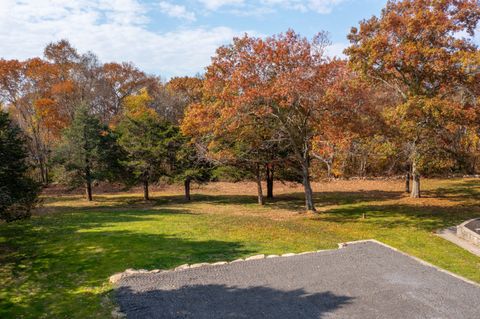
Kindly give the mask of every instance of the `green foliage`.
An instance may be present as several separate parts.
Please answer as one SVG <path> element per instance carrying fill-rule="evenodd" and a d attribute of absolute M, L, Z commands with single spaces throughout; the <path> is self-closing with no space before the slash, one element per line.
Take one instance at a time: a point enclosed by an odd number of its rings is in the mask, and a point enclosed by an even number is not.
<path fill-rule="evenodd" d="M 0 219 L 11 221 L 30 217 L 30 211 L 36 203 L 39 190 L 39 185 L 26 175 L 29 168 L 26 160 L 28 155 L 25 146 L 25 141 L 18 127 L 11 122 L 7 113 L 0 110 L 0 208 Z"/>
<path fill-rule="evenodd" d="M 227 166 L 220 166 L 213 169 L 212 174 L 212 181 L 233 182 L 239 182 L 244 180 L 253 179 L 254 177 L 252 173 L 248 170 L 243 169 L 239 167 L 226 165 Z"/>
<path fill-rule="evenodd" d="M 293 162 L 293 163 L 286 162 L 288 163 L 280 163 L 283 165 L 276 165 L 274 175 L 275 173 L 275 179 L 278 180 L 285 182 L 296 182 L 301 183 L 302 181 L 301 169 L 299 168 L 297 163 Z"/>
<path fill-rule="evenodd" d="M 61 181 L 73 187 L 77 187 L 84 184 L 88 178 L 95 180 L 106 180 L 111 181 L 118 177 L 122 172 L 122 168 L 119 161 L 123 156 L 121 149 L 117 145 L 117 138 L 115 134 L 111 132 L 107 126 L 103 125 L 97 117 L 90 114 L 86 106 L 82 105 L 76 111 L 72 124 L 63 132 L 62 139 L 55 151 L 55 157 L 56 163 L 61 165 L 61 168 L 56 170 L 57 176 Z"/>
<path fill-rule="evenodd" d="M 151 182 L 156 181 L 160 176 L 173 174 L 175 167 L 175 160 L 176 152 L 181 144 L 182 140 L 181 136 L 177 127 L 164 120 L 157 116 L 142 116 L 132 117 L 126 116 L 121 122 L 118 127 L 119 139 L 119 145 L 124 149 L 127 154 L 124 164 L 131 169 L 133 176 L 133 182 L 146 179 Z"/>
<path fill-rule="evenodd" d="M 187 179 L 200 183 L 205 183 L 211 180 L 213 167 L 211 163 L 200 155 L 193 142 L 189 141 L 187 137 L 182 137 L 182 142 L 176 153 L 176 165 L 175 179 L 179 181 L 183 181 Z"/>

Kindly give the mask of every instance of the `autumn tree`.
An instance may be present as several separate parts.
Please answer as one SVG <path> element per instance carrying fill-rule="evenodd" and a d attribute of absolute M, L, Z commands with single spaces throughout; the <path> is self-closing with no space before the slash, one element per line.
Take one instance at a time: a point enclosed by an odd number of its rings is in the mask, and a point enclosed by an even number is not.
<path fill-rule="evenodd" d="M 285 135 L 277 130 L 275 118 L 269 117 L 262 117 L 252 113 L 240 113 L 223 115 L 227 106 L 221 100 L 210 104 L 207 97 L 202 103 L 194 103 L 187 111 L 181 127 L 183 133 L 192 137 L 192 144 L 201 150 L 204 145 L 204 158 L 218 166 L 229 166 L 251 172 L 256 178 L 258 203 L 262 206 L 265 202 L 262 184 L 262 178 L 264 169 L 267 182 L 267 198 L 273 198 L 273 177 L 275 165 L 288 155 Z"/>
<path fill-rule="evenodd" d="M 323 52 L 328 43 L 325 33 L 317 34 L 311 42 L 290 30 L 286 33 L 264 39 L 246 36 L 234 39 L 233 44 L 219 48 L 207 70 L 205 82 L 210 96 L 214 97 L 214 103 L 224 103 L 219 115 L 225 117 L 241 114 L 253 114 L 261 118 L 273 118 L 279 131 L 286 137 L 302 172 L 306 206 L 307 210 L 315 210 L 310 178 L 310 169 L 312 142 L 316 123 L 325 111 L 323 101 L 325 90 L 331 83 L 331 70 Z"/>
<path fill-rule="evenodd" d="M 52 143 L 58 138 L 60 131 L 64 126 L 64 118 L 57 112 L 56 103 L 51 94 L 51 87 L 56 73 L 54 67 L 50 64 L 38 58 L 35 58 L 22 62 L 15 60 L 0 60 L 0 101 L 9 108 L 16 121 L 28 138 L 27 145 L 30 152 L 30 160 L 39 170 L 40 179 L 44 184 L 48 183 L 48 173 L 50 154 Z"/>
<path fill-rule="evenodd" d="M 183 102 L 186 106 L 193 103 L 197 103 L 201 101 L 203 97 L 203 79 L 200 77 L 190 77 L 187 76 L 183 77 L 175 77 L 171 79 L 167 82 L 166 87 L 170 92 L 177 95 Z"/>
<path fill-rule="evenodd" d="M 55 67 L 56 71 L 55 81 L 50 89 L 60 114 L 71 121 L 75 113 L 77 106 L 83 104 L 88 106 L 91 112 L 96 114 L 105 125 L 117 121 L 116 117 L 122 112 L 122 102 L 126 97 L 137 93 L 149 83 L 149 79 L 145 74 L 130 63 L 110 63 L 102 64 L 94 53 L 90 52 L 81 54 L 66 40 L 61 40 L 47 45 L 44 51 L 45 60 Z"/>
<path fill-rule="evenodd" d="M 353 153 L 357 146 L 363 144 L 365 140 L 371 140 L 376 136 L 385 136 L 386 129 L 382 114 L 383 107 L 389 102 L 384 96 L 381 86 L 375 88 L 349 68 L 346 61 L 336 59 L 329 62 L 331 81 L 324 93 L 323 104 L 324 109 L 323 116 L 316 121 L 312 146 L 312 157 L 324 163 L 327 168 L 327 177 L 331 178 L 334 174 L 339 175 L 347 173 L 345 168 L 338 167 L 342 157 L 344 161 L 349 157 L 359 155 Z M 362 156 L 357 174 L 361 176 L 366 173 L 368 155 L 373 154 L 372 149 L 367 149 Z M 376 138 L 374 143 L 378 143 L 380 139 Z"/>
<path fill-rule="evenodd" d="M 30 160 L 38 169 L 41 181 L 45 184 L 49 183 L 51 152 L 55 145 L 59 141 L 62 130 L 69 125 L 73 118 L 76 106 L 85 103 L 91 105 L 97 91 L 93 88 L 97 85 L 95 80 L 96 74 L 97 62 L 93 54 L 79 55 L 67 41 L 63 40 L 56 43 L 49 44 L 45 49 L 45 59 L 35 58 L 24 61 L 0 61 L 0 98 L 9 109 L 16 121 L 28 137 L 28 147 L 30 155 Z"/>
<path fill-rule="evenodd" d="M 101 66 L 100 75 L 104 86 L 102 106 L 102 110 L 101 112 L 104 118 L 104 121 L 109 122 L 116 116 L 122 113 L 124 100 L 128 97 L 136 94 L 147 85 L 149 80 L 145 73 L 139 70 L 130 63 L 120 63 L 122 64 L 111 62 L 113 63 L 107 63 Z"/>
<path fill-rule="evenodd" d="M 349 56 L 352 67 L 361 72 L 370 80 L 387 85 L 402 98 L 403 102 L 399 104 L 395 112 L 396 120 L 407 144 L 413 177 L 412 197 L 420 197 L 420 176 L 424 167 L 428 162 L 428 155 L 435 151 L 436 139 L 441 129 L 456 119 L 463 118 L 459 115 L 463 110 L 462 105 L 451 103 L 450 97 L 471 78 L 473 69 L 477 69 L 474 58 L 478 52 L 473 40 L 474 31 L 480 18 L 480 7 L 477 0 L 466 0 L 462 1 L 452 0 L 439 1 L 431 0 L 390 0 L 382 11 L 381 16 L 362 21 L 359 28 L 353 28 L 348 36 L 351 46 L 344 52 Z"/>
<path fill-rule="evenodd" d="M 52 95 L 57 103 L 58 111 L 65 118 L 70 122 L 75 115 L 76 107 L 81 104 L 82 99 L 79 93 L 80 89 L 76 75 L 78 72 L 78 67 L 80 62 L 81 56 L 73 46 L 66 40 L 59 40 L 61 41 L 49 43 L 45 48 L 44 53 L 45 60 L 53 65 L 56 70 L 55 82 L 52 86 Z"/>

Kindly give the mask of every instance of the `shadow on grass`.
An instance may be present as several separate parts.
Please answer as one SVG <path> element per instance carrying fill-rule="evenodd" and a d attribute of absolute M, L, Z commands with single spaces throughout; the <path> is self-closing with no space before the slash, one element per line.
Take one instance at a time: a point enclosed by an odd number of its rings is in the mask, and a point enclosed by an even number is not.
<path fill-rule="evenodd" d="M 457 225 L 466 220 L 473 218 L 480 217 L 480 206 L 476 199 L 480 200 L 480 181 L 476 180 L 467 180 L 450 187 L 439 188 L 423 192 L 424 197 L 437 198 L 447 198 L 454 202 L 464 202 L 460 205 L 447 205 L 443 206 L 427 204 L 423 205 L 407 204 L 390 204 L 386 205 L 370 204 L 344 207 L 340 206 L 332 209 L 326 210 L 324 215 L 318 217 L 315 219 L 326 221 L 340 223 L 365 222 L 380 228 L 392 228 L 405 227 L 419 229 L 431 232 L 441 229 Z M 365 220 L 361 219 L 364 214 L 368 218 Z"/>
<path fill-rule="evenodd" d="M 156 207 L 167 207 L 170 205 L 179 205 L 200 203 L 204 204 L 221 205 L 250 205 L 256 207 L 257 203 L 257 197 L 252 195 L 224 195 L 194 194 L 191 201 L 185 202 L 183 195 L 169 195 L 156 197 L 151 200 L 146 202 L 138 195 L 134 195 L 118 197 L 105 196 L 101 195 L 94 198 L 94 206 L 55 205 L 52 209 L 59 210 L 70 210 L 74 209 L 91 210 L 110 210 L 113 208 L 121 210 L 125 209 L 129 210 L 133 208 L 148 209 Z M 314 197 L 317 207 L 336 205 L 347 205 L 365 202 L 372 202 L 398 199 L 404 196 L 402 192 L 390 192 L 373 190 L 371 191 L 345 192 L 315 192 Z M 304 199 L 304 194 L 300 192 L 293 193 L 281 194 L 271 199 L 266 199 L 265 207 L 282 210 L 297 211 L 303 211 L 305 206 Z M 49 199 L 49 203 L 60 203 L 80 199 L 70 197 L 69 198 Z"/>
<path fill-rule="evenodd" d="M 447 198 L 455 201 L 459 201 L 470 200 L 475 199 L 480 200 L 480 179 L 474 179 L 470 180 L 464 180 L 459 184 L 448 187 L 441 187 L 434 190 L 426 191 L 422 192 L 429 197 L 443 198 Z"/>
<path fill-rule="evenodd" d="M 211 285 L 202 285 L 184 286 L 177 289 L 167 290 L 154 290 L 143 292 L 136 292 L 127 287 L 119 288 L 115 295 L 119 301 L 122 312 L 126 313 L 128 318 L 198 318 L 202 319 L 229 318 L 321 318 L 341 307 L 352 302 L 353 297 L 335 295 L 331 292 L 310 293 L 302 289 L 287 291 L 278 290 L 266 287 L 252 287 L 246 288 L 230 287 L 223 285 L 209 284 Z"/>
<path fill-rule="evenodd" d="M 368 191 L 347 192 L 343 191 L 327 192 L 314 192 L 315 206 L 318 208 L 335 205 L 351 205 L 366 202 L 374 202 L 399 199 L 404 196 L 402 192 L 390 192 L 374 190 Z M 267 205 L 275 209 L 279 209 L 301 211 L 305 210 L 304 193 L 292 193 L 275 197 L 274 199 L 267 202 Z"/>
<path fill-rule="evenodd" d="M 394 204 L 390 205 L 365 205 L 353 207 L 341 207 L 328 210 L 314 219 L 321 221 L 333 222 L 342 224 L 347 223 L 366 223 L 373 225 L 377 228 L 386 228 L 390 229 L 399 228 L 407 228 L 424 230 L 430 232 L 434 232 L 438 230 L 457 225 L 466 220 L 480 216 L 480 207 L 474 204 L 458 207 L 454 206 L 450 207 L 438 206 L 420 206 L 404 204 Z M 364 214 L 367 219 L 362 219 Z"/>
<path fill-rule="evenodd" d="M 0 288 L 0 318 L 12 318 L 25 317 L 40 318 L 47 314 L 49 318 L 71 317 L 72 312 L 78 318 L 91 316 L 98 308 L 101 297 L 105 292 L 101 288 L 112 274 L 130 268 L 142 269 L 171 268 L 184 263 L 213 262 L 223 260 L 231 260 L 253 253 L 238 242 L 230 242 L 218 240 L 193 240 L 168 234 L 168 228 L 163 229 L 157 234 L 148 229 L 115 229 L 125 223 L 148 222 L 152 214 L 168 216 L 189 214 L 187 211 L 165 209 L 161 211 L 135 211 L 115 213 L 87 211 L 83 213 L 65 214 L 56 218 L 39 218 L 26 222 L 18 222 L 2 226 L 0 236 L 3 242 L 0 246 L 0 278 L 3 282 Z"/>

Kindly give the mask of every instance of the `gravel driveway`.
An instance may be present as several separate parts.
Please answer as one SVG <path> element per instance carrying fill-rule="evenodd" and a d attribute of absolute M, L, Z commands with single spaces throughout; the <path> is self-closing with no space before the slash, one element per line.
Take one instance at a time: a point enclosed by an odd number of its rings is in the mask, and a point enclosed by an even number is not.
<path fill-rule="evenodd" d="M 135 274 L 122 279 L 118 282 L 115 295 L 121 311 L 129 318 L 328 318 L 451 318 L 480 319 L 480 286 L 472 284 L 419 262 L 394 250 L 374 242 L 363 242 L 349 245 L 341 249 L 301 255 L 247 261 L 224 265 L 203 267 L 155 274 Z"/>

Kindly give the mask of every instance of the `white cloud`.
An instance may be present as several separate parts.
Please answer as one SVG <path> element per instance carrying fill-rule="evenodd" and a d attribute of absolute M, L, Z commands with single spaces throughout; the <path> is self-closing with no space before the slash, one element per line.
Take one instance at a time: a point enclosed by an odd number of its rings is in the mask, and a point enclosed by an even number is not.
<path fill-rule="evenodd" d="M 179 29 L 169 32 L 154 31 L 148 30 L 147 8 L 137 0 L 72 0 L 68 1 L 56 0 L 0 0 L 0 57 L 11 59 L 23 59 L 42 55 L 45 44 L 64 38 L 68 39 L 80 52 L 92 51 L 97 54 L 102 61 L 130 61 L 145 71 L 167 77 L 178 75 L 194 74 L 203 70 L 210 62 L 210 58 L 218 46 L 230 42 L 233 36 L 243 34 L 226 27 L 193 27 L 189 29 Z"/>
<path fill-rule="evenodd" d="M 339 43 L 333 43 L 326 48 L 325 53 L 328 57 L 332 58 L 335 57 L 343 59 L 346 58 L 345 54 L 342 52 L 350 45 L 347 43 L 343 43 L 337 42 Z"/>
<path fill-rule="evenodd" d="M 322 14 L 327 14 L 331 12 L 333 8 L 343 2 L 345 0 L 262 0 L 261 2 L 267 6 L 271 6 L 280 7 L 285 9 L 294 10 L 305 12 L 311 11 Z"/>
<path fill-rule="evenodd" d="M 334 7 L 345 1 L 346 0 L 260 0 L 256 1 L 252 0 L 196 0 L 199 2 L 209 11 L 215 11 L 225 7 L 235 7 L 228 12 L 242 16 L 249 15 L 259 15 L 273 12 L 279 9 L 288 10 L 293 10 L 303 12 L 315 12 L 321 14 L 330 14 Z"/>
<path fill-rule="evenodd" d="M 209 10 L 216 10 L 224 6 L 236 5 L 240 5 L 244 4 L 244 0 L 198 0 Z"/>
<path fill-rule="evenodd" d="M 309 0 L 307 5 L 309 9 L 318 13 L 325 14 L 327 14 L 331 12 L 333 8 L 345 0 Z"/>
<path fill-rule="evenodd" d="M 176 5 L 165 1 L 161 1 L 159 4 L 160 8 L 161 11 L 166 14 L 172 17 L 183 19 L 190 21 L 194 21 L 196 20 L 195 13 L 188 11 L 185 6 L 181 5 Z"/>

